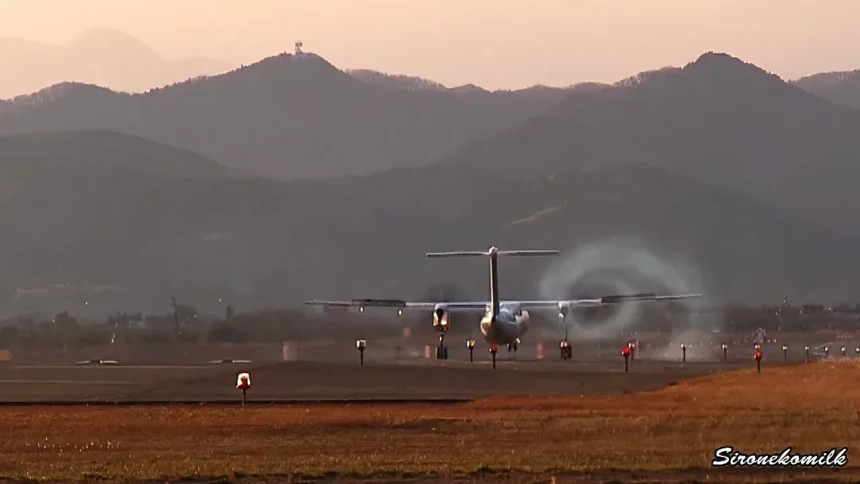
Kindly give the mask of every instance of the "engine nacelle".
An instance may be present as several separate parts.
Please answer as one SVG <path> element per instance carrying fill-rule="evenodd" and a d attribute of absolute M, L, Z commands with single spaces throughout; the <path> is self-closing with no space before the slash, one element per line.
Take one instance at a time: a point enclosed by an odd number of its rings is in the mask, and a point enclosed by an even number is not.
<path fill-rule="evenodd" d="M 570 305 L 567 303 L 563 303 L 559 304 L 559 315 L 560 319 L 564 320 L 565 319 L 569 316 L 570 312 Z"/>
<path fill-rule="evenodd" d="M 433 325 L 435 329 L 439 332 L 446 332 L 450 324 L 450 314 L 445 307 L 435 307 L 433 315 Z"/>

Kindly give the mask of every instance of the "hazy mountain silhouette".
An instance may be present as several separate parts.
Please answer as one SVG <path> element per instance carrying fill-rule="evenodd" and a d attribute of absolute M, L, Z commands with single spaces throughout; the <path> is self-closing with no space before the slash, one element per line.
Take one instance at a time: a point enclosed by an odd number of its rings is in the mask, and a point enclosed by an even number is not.
<path fill-rule="evenodd" d="M 194 150 L 219 162 L 279 178 L 308 177 L 371 172 L 386 168 L 431 163 L 468 139 L 497 133 L 540 113 L 563 97 L 562 89 L 534 89 L 511 92 L 489 92 L 481 90 L 465 93 L 455 90 L 405 90 L 356 79 L 313 54 L 282 54 L 222 75 L 182 83 L 136 95 L 121 94 L 84 84 L 64 83 L 15 100 L 0 113 L 0 134 L 11 134 L 69 129 L 111 129 Z"/>
<path fill-rule="evenodd" d="M 6 176 L 20 175 L 27 177 L 63 178 L 67 175 L 92 178 L 106 176 L 134 177 L 138 176 L 168 179 L 209 180 L 242 175 L 234 169 L 228 168 L 191 151 L 171 147 L 140 138 L 109 131 L 70 131 L 53 133 L 35 133 L 10 137 L 0 137 L 0 153 L 2 157 L 2 173 Z"/>
<path fill-rule="evenodd" d="M 855 109 L 860 109 L 860 70 L 850 71 L 821 73 L 801 78 L 793 81 L 795 85 L 835 104 Z"/>
<path fill-rule="evenodd" d="M 860 113 L 831 104 L 760 69 L 724 54 L 707 53 L 683 68 L 668 68 L 640 74 L 608 88 L 572 93 L 550 111 L 492 139 L 477 140 L 451 156 L 448 161 L 473 164 L 523 176 L 578 167 L 624 166 L 641 163 L 667 168 L 701 181 L 729 188 L 758 201 L 835 226 L 860 227 L 855 215 L 860 208 L 860 199 L 856 195 L 856 180 L 860 179 Z"/>
<path fill-rule="evenodd" d="M 367 69 L 347 69 L 346 72 L 357 79 L 364 81 L 373 83 L 392 88 L 408 90 L 427 90 L 444 91 L 449 90 L 449 88 L 437 82 L 413 76 L 388 74 L 373 70 Z"/>
<path fill-rule="evenodd" d="M 196 154 L 110 132 L 76 132 L 0 138 L 0 198 L 6 207 L 0 214 L 4 235 L 0 243 L 2 301 L 12 311 L 28 309 L 26 301 L 11 299 L 16 287 L 34 288 L 60 283 L 116 285 L 121 292 L 91 300 L 96 304 L 146 309 L 163 308 L 170 294 L 201 307 L 225 297 L 239 308 L 288 305 L 312 297 L 419 297 L 432 285 L 452 281 L 473 297 L 486 297 L 486 272 L 481 261 L 463 265 L 428 261 L 421 255 L 429 250 L 478 249 L 488 246 L 570 248 L 615 236 L 634 236 L 665 254 L 681 255 L 699 268 L 705 287 L 692 280 L 690 290 L 706 290 L 715 298 L 735 298 L 757 302 L 763 298 L 850 298 L 860 278 L 844 264 L 854 256 L 855 241 L 810 223 L 805 223 L 722 190 L 688 180 L 653 167 L 640 166 L 589 171 L 569 170 L 547 177 L 519 181 L 475 167 L 444 164 L 387 171 L 365 177 L 285 182 L 235 176 L 228 170 Z M 503 267 L 502 289 L 509 297 L 536 297 L 540 275 L 549 262 L 512 262 Z"/>
<path fill-rule="evenodd" d="M 233 63 L 214 59 L 192 58 L 173 61 L 164 58 L 137 38 L 112 30 L 98 29 L 86 32 L 65 46 L 59 46 L 17 39 L 0 39 L 0 60 L 3 64 L 3 74 L 0 78 L 0 100 L 36 91 L 51 85 L 69 81 L 95 84 L 121 91 L 138 92 L 203 75 L 210 75 L 225 72 L 235 67 Z"/>
<path fill-rule="evenodd" d="M 360 80 L 396 89 L 411 90 L 423 90 L 444 91 L 465 92 L 469 93 L 480 92 L 490 94 L 492 91 L 470 84 L 450 88 L 438 82 L 414 76 L 388 74 L 368 69 L 346 69 L 348 74 Z M 584 82 L 563 88 L 553 87 L 542 85 L 536 85 L 529 88 L 514 91 L 522 94 L 533 93 L 537 94 L 556 93 L 560 90 L 594 90 L 610 86 L 608 84 L 593 82 Z"/>

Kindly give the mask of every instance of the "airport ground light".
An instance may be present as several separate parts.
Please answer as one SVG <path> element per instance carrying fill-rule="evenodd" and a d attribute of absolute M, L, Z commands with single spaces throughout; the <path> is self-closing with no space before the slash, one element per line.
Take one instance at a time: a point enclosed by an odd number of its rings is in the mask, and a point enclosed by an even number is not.
<path fill-rule="evenodd" d="M 828 346 L 824 346 L 823 348 L 825 355 L 825 357 L 829 357 L 829 352 L 830 350 Z"/>
<path fill-rule="evenodd" d="M 682 343 L 681 345 L 682 355 L 682 362 L 685 362 L 686 360 L 686 354 L 687 348 L 686 344 Z"/>
<path fill-rule="evenodd" d="M 475 347 L 476 341 L 473 339 L 469 339 L 466 343 L 466 345 L 469 351 L 470 357 L 470 362 L 473 362 L 473 352 Z"/>
<path fill-rule="evenodd" d="M 782 346 L 782 350 L 784 354 L 784 363 L 787 363 L 787 349 L 788 349 L 787 345 L 783 344 Z"/>
<path fill-rule="evenodd" d="M 842 345 L 841 350 L 842 357 L 846 357 L 846 347 Z"/>
<path fill-rule="evenodd" d="M 810 350 L 809 346 L 805 346 L 805 362 L 808 363 L 810 362 L 809 356 L 809 352 Z"/>
<path fill-rule="evenodd" d="M 360 365 L 364 366 L 363 365 L 364 357 L 364 352 L 367 344 L 365 340 L 361 339 L 357 340 L 356 341 L 356 348 L 359 352 L 360 356 Z"/>
<path fill-rule="evenodd" d="M 246 394 L 251 385 L 250 374 L 246 372 L 244 373 L 240 373 L 237 378 L 237 383 L 236 387 L 241 390 L 242 394 L 242 405 L 244 406 L 246 402 Z"/>
<path fill-rule="evenodd" d="M 491 344 L 489 348 L 489 352 L 491 353 L 492 357 L 492 368 L 496 370 L 496 357 L 498 350 L 498 346 L 495 344 Z"/>
<path fill-rule="evenodd" d="M 724 362 L 727 361 L 727 353 L 728 345 L 724 343 L 723 345 L 722 343 L 722 348 L 724 355 Z"/>
<path fill-rule="evenodd" d="M 757 371 L 760 375 L 761 369 L 761 363 L 763 356 L 761 348 L 762 347 L 758 344 L 755 345 L 755 350 L 754 357 L 756 361 L 757 367 Z"/>
<path fill-rule="evenodd" d="M 630 347 L 631 346 L 627 345 L 622 348 L 622 349 L 621 353 L 624 358 L 625 368 L 625 373 L 629 373 L 629 365 L 628 361 L 630 357 L 631 353 Z"/>

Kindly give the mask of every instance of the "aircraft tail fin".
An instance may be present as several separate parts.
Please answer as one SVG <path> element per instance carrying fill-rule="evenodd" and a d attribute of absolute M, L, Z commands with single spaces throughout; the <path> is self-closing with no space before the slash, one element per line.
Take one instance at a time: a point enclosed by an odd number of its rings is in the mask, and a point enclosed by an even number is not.
<path fill-rule="evenodd" d="M 498 272 L 497 260 L 499 256 L 542 256 L 559 255 L 561 251 L 555 250 L 500 250 L 495 247 L 491 247 L 485 251 L 467 251 L 437 252 L 427 253 L 425 257 L 432 258 L 457 257 L 469 257 L 488 256 L 490 259 L 489 269 L 490 283 L 490 297 L 492 316 L 492 321 L 494 321 L 500 310 L 500 302 Z"/>

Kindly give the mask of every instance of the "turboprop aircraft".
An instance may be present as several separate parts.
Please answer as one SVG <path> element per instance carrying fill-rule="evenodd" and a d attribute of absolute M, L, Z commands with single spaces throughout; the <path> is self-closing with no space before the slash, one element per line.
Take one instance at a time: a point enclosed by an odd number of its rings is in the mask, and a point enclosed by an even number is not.
<path fill-rule="evenodd" d="M 489 257 L 490 301 L 468 302 L 411 302 L 389 299 L 354 299 L 350 301 L 324 301 L 316 300 L 306 301 L 305 305 L 312 305 L 332 307 L 358 307 L 362 313 L 366 307 L 384 307 L 397 308 L 400 315 L 404 310 L 433 311 L 433 325 L 439 336 L 439 344 L 436 350 L 436 359 L 447 359 L 447 348 L 444 344 L 444 337 L 450 323 L 450 312 L 484 312 L 479 328 L 485 341 L 490 344 L 492 353 L 496 351 L 498 345 L 507 345 L 509 351 L 516 351 L 521 338 L 529 327 L 529 310 L 542 310 L 553 309 L 557 310 L 565 331 L 565 337 L 561 344 L 562 348 L 568 347 L 566 319 L 571 309 L 587 308 L 621 304 L 627 302 L 652 301 L 666 301 L 700 297 L 702 294 L 668 295 L 657 295 L 653 293 L 647 293 L 624 295 L 612 295 L 596 298 L 559 300 L 515 301 L 517 300 L 501 301 L 499 295 L 498 256 L 551 256 L 560 254 L 559 250 L 500 250 L 494 246 L 485 251 L 432 252 L 425 255 L 429 258 L 471 257 Z"/>

